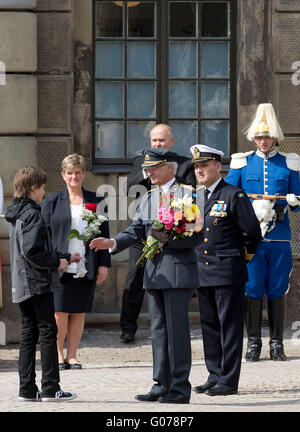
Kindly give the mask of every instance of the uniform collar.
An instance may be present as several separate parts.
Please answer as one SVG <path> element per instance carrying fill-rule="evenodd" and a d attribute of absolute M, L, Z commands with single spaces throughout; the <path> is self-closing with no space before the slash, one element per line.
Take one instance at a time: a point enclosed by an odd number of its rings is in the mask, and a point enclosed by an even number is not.
<path fill-rule="evenodd" d="M 164 192 L 162 193 L 167 193 L 172 186 L 175 182 L 176 178 L 175 180 L 175 176 L 174 178 L 170 180 L 170 181 L 165 184 L 161 186 L 160 185 L 160 189 Z"/>
<path fill-rule="evenodd" d="M 205 188 L 209 190 L 208 198 L 212 192 L 213 194 L 213 192 L 219 183 L 222 179 L 222 177 L 220 177 L 216 182 L 207 188 Z"/>
<path fill-rule="evenodd" d="M 256 152 L 257 156 L 258 156 L 264 159 L 266 158 L 270 158 L 275 156 L 277 154 L 277 150 L 275 149 L 274 149 L 266 155 L 266 154 L 262 152 L 261 152 L 258 148 Z"/>

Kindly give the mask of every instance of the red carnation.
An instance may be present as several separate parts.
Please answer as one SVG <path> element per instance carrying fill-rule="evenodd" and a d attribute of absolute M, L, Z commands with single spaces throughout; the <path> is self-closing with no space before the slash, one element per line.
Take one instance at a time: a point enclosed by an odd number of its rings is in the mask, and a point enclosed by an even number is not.
<path fill-rule="evenodd" d="M 97 204 L 93 203 L 86 203 L 85 206 L 86 209 L 92 211 L 94 213 L 96 213 L 97 208 Z"/>
<path fill-rule="evenodd" d="M 179 234 L 184 233 L 186 231 L 186 227 L 184 223 L 182 226 L 179 226 L 175 227 L 175 231 Z"/>

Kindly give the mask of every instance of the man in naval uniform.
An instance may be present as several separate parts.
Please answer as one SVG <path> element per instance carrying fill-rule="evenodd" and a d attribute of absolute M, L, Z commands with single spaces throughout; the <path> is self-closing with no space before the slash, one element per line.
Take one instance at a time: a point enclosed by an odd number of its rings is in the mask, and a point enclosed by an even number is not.
<path fill-rule="evenodd" d="M 291 235 L 288 213 L 288 208 L 294 212 L 300 211 L 300 202 L 297 197 L 300 193 L 299 173 L 300 169 L 300 158 L 297 154 L 278 152 L 276 146 L 284 137 L 273 108 L 272 104 L 265 103 L 258 106 L 254 120 L 247 132 L 247 139 L 255 143 L 257 150 L 244 153 L 232 154 L 231 168 L 226 178 L 227 182 L 242 188 L 248 193 L 285 196 L 287 199 L 273 201 L 265 199 L 252 201 L 254 208 L 261 225 L 263 239 L 254 257 L 248 265 L 249 280 L 246 285 L 246 309 L 245 320 L 248 337 L 248 346 L 245 360 L 252 361 L 259 361 L 262 345 L 261 332 L 263 298 L 266 292 L 268 312 L 270 339 L 270 357 L 274 360 L 285 360 L 283 341 L 283 335 L 285 319 L 285 295 L 288 291 L 290 274 L 292 270 Z"/>
<path fill-rule="evenodd" d="M 237 394 L 243 346 L 244 300 L 245 294 L 244 285 L 248 278 L 245 253 L 253 255 L 261 239 L 260 226 L 250 201 L 245 193 L 240 189 L 225 182 L 221 176 L 222 165 L 221 160 L 225 153 L 204 145 L 195 145 L 190 148 L 193 157 L 192 162 L 197 180 L 200 185 L 205 187 L 204 193 L 206 197 L 204 208 L 204 237 L 201 244 L 196 249 L 199 281 L 198 298 L 203 339 L 205 360 L 209 375 L 206 383 L 192 389 L 197 393 L 204 393 L 211 396 Z"/>
<path fill-rule="evenodd" d="M 129 248 L 129 256 L 128 271 L 124 286 L 122 300 L 122 306 L 120 318 L 120 326 L 122 331 L 120 338 L 124 343 L 133 342 L 137 328 L 137 322 L 143 303 L 144 295 L 145 291 L 143 287 L 144 267 L 135 265 L 141 256 L 144 244 L 140 242 L 133 245 Z M 161 123 L 154 126 L 150 132 L 150 144 L 152 148 L 163 148 L 171 151 L 175 141 L 171 128 L 166 124 Z M 133 160 L 133 164 L 131 172 L 127 179 L 127 195 L 133 186 L 144 186 L 146 191 L 152 188 L 150 178 L 144 172 L 142 166 L 144 159 L 143 154 L 136 156 Z M 176 159 L 178 166 L 176 175 L 182 179 L 182 183 L 194 186 L 196 182 L 194 172 L 187 157 L 178 155 Z"/>
<path fill-rule="evenodd" d="M 191 365 L 191 348 L 188 312 L 191 290 L 198 287 L 196 257 L 194 248 L 201 242 L 202 233 L 195 233 L 191 236 L 177 240 L 169 239 L 154 229 L 152 223 L 157 217 L 160 199 L 172 194 L 175 198 L 182 197 L 189 192 L 191 197 L 193 188 L 179 183 L 176 179 L 173 161 L 177 159 L 176 153 L 160 148 L 145 150 L 143 168 L 155 187 L 143 196 L 136 214 L 130 226 L 124 231 L 118 234 L 112 239 L 101 238 L 92 240 L 90 248 L 109 249 L 114 253 L 118 253 L 141 240 L 144 228 L 147 237 L 150 235 L 159 239 L 163 245 L 160 252 L 153 259 L 146 262 L 143 283 L 143 287 L 147 290 L 151 329 L 153 360 L 153 379 L 155 383 L 147 394 L 136 395 L 138 401 L 170 403 L 189 403 L 191 391 L 189 376 Z"/>

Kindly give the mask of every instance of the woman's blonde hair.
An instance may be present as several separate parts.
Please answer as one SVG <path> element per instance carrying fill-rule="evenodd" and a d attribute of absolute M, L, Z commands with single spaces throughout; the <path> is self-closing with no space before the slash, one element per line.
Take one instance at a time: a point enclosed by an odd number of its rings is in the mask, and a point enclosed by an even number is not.
<path fill-rule="evenodd" d="M 86 163 L 85 158 L 81 155 L 74 153 L 73 153 L 64 158 L 61 164 L 61 168 L 62 172 L 64 172 L 69 169 L 73 168 L 74 166 L 78 166 L 83 170 L 81 171 L 86 171 Z"/>
<path fill-rule="evenodd" d="M 24 198 L 29 197 L 33 189 L 39 188 L 46 184 L 47 180 L 47 176 L 45 172 L 41 169 L 29 166 L 27 166 L 17 171 L 14 180 L 14 197 L 19 198 Z"/>

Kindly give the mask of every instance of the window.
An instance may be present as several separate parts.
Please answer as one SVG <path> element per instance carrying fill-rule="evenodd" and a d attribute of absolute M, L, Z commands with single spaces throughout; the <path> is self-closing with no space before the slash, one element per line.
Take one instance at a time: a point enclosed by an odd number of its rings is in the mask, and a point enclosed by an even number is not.
<path fill-rule="evenodd" d="M 209 0 L 187 1 L 106 1 L 96 0 L 94 4 L 95 77 L 94 134 L 95 139 L 94 152 L 94 163 L 102 167 L 106 165 L 121 170 L 129 164 L 136 155 L 149 145 L 149 132 L 156 123 L 168 123 L 172 128 L 175 139 L 174 151 L 182 155 L 190 156 L 189 147 L 197 142 L 216 147 L 228 155 L 234 150 L 235 135 L 235 117 L 233 108 L 235 100 L 233 81 L 233 15 L 232 1 L 213 1 Z"/>

